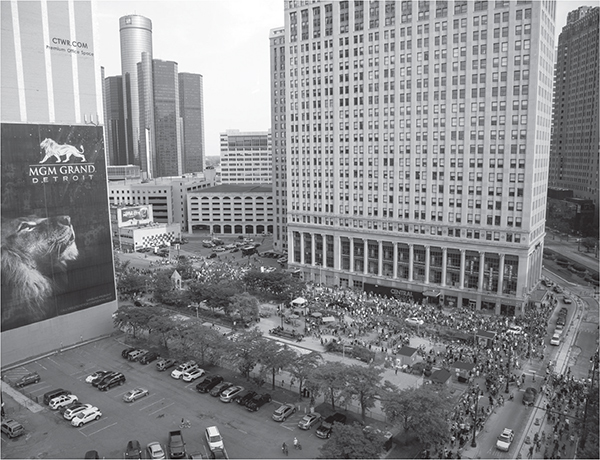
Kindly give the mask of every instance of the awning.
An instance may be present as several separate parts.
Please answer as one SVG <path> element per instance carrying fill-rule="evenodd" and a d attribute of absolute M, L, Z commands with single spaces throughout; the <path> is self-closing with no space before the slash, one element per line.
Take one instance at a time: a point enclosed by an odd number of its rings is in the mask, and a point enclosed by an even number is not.
<path fill-rule="evenodd" d="M 322 321 L 326 323 L 331 322 L 335 322 L 336 320 L 335 318 L 331 316 L 327 316 L 322 319 Z"/>
<path fill-rule="evenodd" d="M 432 290 L 428 290 L 423 292 L 423 295 L 427 297 L 438 297 L 440 296 L 440 292 Z"/>
<path fill-rule="evenodd" d="M 293 314 L 289 315 L 289 318 L 292 319 L 298 319 L 299 317 L 300 316 L 296 314 Z"/>
<path fill-rule="evenodd" d="M 323 316 L 321 312 L 313 312 L 312 311 L 311 316 L 316 318 L 321 317 Z"/>
<path fill-rule="evenodd" d="M 295 305 L 303 305 L 307 302 L 305 298 L 299 297 L 292 301 L 291 303 Z"/>

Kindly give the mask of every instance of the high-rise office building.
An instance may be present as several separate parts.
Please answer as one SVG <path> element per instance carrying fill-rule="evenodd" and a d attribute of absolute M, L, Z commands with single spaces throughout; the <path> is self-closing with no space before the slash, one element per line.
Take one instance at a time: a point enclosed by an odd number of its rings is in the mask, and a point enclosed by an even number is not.
<path fill-rule="evenodd" d="M 228 130 L 220 135 L 220 150 L 221 180 L 223 184 L 264 184 L 271 183 L 272 173 L 271 132 L 241 132 L 237 130 Z"/>
<path fill-rule="evenodd" d="M 568 14 L 567 24 L 559 35 L 554 86 L 554 115 L 549 174 L 549 186 L 571 190 L 574 197 L 594 201 L 596 212 L 596 222 L 599 202 L 599 112 L 599 91 L 598 87 L 599 69 L 599 19 L 600 7 L 582 7 Z"/>
<path fill-rule="evenodd" d="M 112 165 L 127 165 L 124 109 L 122 76 L 112 76 L 110 77 L 102 78 L 103 83 L 104 123 L 106 143 L 106 149 L 109 154 L 108 162 Z"/>
<path fill-rule="evenodd" d="M 205 155 L 204 148 L 204 121 L 203 98 L 203 76 L 199 74 L 187 73 L 179 73 L 179 102 L 183 133 L 182 136 L 182 153 L 183 163 L 182 167 L 183 173 L 192 173 L 204 171 L 204 159 Z"/>
<path fill-rule="evenodd" d="M 273 246 L 276 251 L 285 252 L 287 248 L 287 168 L 285 135 L 286 137 L 286 120 L 285 87 L 286 80 L 285 69 L 285 28 L 277 28 L 270 31 L 271 110 L 272 154 L 272 176 L 274 225 L 273 226 Z"/>
<path fill-rule="evenodd" d="M 552 103 L 555 7 L 554 1 L 317 1 L 293 0 L 285 1 L 286 125 L 289 265 L 302 270 L 305 278 L 328 284 L 473 308 L 509 315 L 520 315 L 541 276 Z"/>
<path fill-rule="evenodd" d="M 140 165 L 139 150 L 140 135 L 138 79 L 137 72 L 137 64 L 142 60 L 142 53 L 147 53 L 152 60 L 152 23 L 150 19 L 135 14 L 121 17 L 119 21 L 121 52 L 121 63 L 124 105 L 127 157 L 128 164 L 135 164 Z"/>

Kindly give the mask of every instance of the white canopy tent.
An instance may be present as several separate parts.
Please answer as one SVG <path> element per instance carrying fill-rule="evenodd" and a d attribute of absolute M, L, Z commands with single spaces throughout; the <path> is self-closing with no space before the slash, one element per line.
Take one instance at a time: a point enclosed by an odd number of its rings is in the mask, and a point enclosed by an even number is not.
<path fill-rule="evenodd" d="M 307 300 L 301 297 L 298 297 L 291 302 L 293 306 L 304 306 L 307 302 Z"/>

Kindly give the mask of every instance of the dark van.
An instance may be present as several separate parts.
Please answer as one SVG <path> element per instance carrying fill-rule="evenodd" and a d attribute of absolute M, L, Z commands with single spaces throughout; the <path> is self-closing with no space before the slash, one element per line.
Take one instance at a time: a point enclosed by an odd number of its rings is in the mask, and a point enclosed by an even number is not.
<path fill-rule="evenodd" d="M 66 395 L 72 393 L 68 390 L 60 389 L 55 389 L 44 394 L 43 397 L 43 402 L 45 405 L 49 405 L 49 402 L 53 399 L 59 396 Z"/>

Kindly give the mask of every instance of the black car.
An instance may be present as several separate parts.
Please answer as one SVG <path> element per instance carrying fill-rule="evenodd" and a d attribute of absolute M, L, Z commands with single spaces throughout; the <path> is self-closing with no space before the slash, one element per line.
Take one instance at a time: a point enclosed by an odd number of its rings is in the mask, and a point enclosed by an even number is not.
<path fill-rule="evenodd" d="M 222 376 L 218 375 L 211 375 L 206 377 L 203 381 L 197 384 L 196 387 L 197 391 L 201 393 L 207 393 L 211 391 L 216 385 L 220 384 L 224 380 Z"/>
<path fill-rule="evenodd" d="M 333 430 L 334 423 L 345 424 L 346 420 L 346 415 L 339 413 L 335 413 L 325 419 L 322 423 L 317 429 L 315 433 L 317 437 L 324 439 L 329 438 Z"/>
<path fill-rule="evenodd" d="M 271 401 L 272 399 L 271 395 L 267 393 L 256 395 L 251 399 L 247 402 L 246 406 L 247 410 L 252 411 L 256 411 L 265 404 Z"/>
<path fill-rule="evenodd" d="M 235 398 L 234 399 L 235 402 L 243 406 L 245 406 L 249 400 L 250 401 L 255 395 L 256 397 L 257 393 L 253 391 L 248 390 Z"/>
<path fill-rule="evenodd" d="M 97 378 L 92 381 L 92 386 L 97 387 L 106 380 L 118 373 L 119 372 L 110 371 L 108 372 L 107 372 L 102 376 L 97 377 Z"/>
<path fill-rule="evenodd" d="M 136 440 L 131 440 L 127 443 L 127 447 L 125 453 L 125 458 L 128 459 L 141 459 L 142 457 L 142 453 L 140 443 Z"/>
<path fill-rule="evenodd" d="M 37 372 L 33 372 L 21 377 L 20 379 L 15 382 L 15 386 L 19 388 L 20 388 L 27 385 L 37 383 L 41 380 L 41 378 Z"/>
<path fill-rule="evenodd" d="M 115 386 L 124 384 L 126 380 L 125 376 L 121 373 L 116 373 L 104 380 L 97 386 L 100 391 L 106 391 L 110 389 Z"/>
<path fill-rule="evenodd" d="M 122 351 L 121 356 L 125 359 L 127 359 L 130 352 L 137 350 L 137 348 L 133 347 L 129 347 L 131 348 L 127 348 Z"/>
<path fill-rule="evenodd" d="M 138 360 L 142 364 L 147 364 L 154 361 L 159 357 L 158 353 L 151 351 L 149 351 Z"/>

